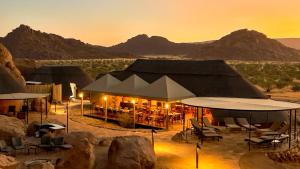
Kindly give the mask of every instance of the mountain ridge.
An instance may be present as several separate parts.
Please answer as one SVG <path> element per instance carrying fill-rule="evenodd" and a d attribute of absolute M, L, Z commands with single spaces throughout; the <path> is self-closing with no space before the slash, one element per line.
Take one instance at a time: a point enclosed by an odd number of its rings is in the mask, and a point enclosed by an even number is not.
<path fill-rule="evenodd" d="M 47 33 L 35 30 L 26 25 L 20 25 L 19 27 L 13 30 L 4 37 L 0 38 L 0 42 L 4 44 L 11 52 L 14 57 L 18 58 L 41 59 L 76 59 L 115 58 L 140 58 L 146 55 L 177 55 L 192 59 L 212 59 L 235 60 L 258 60 L 281 61 L 300 61 L 300 52 L 284 45 L 276 40 L 268 38 L 265 34 L 252 30 L 243 29 L 235 31 L 217 40 L 205 42 L 182 43 L 178 43 L 170 41 L 166 38 L 161 36 L 149 36 L 145 34 L 141 34 L 133 37 L 124 42 L 108 47 L 88 44 L 76 39 L 63 37 L 55 34 Z"/>

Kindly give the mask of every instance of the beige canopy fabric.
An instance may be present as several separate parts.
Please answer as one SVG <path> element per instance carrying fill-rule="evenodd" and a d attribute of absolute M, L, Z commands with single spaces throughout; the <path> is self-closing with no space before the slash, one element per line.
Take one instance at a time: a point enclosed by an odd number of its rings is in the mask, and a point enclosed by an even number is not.
<path fill-rule="evenodd" d="M 81 90 L 85 91 L 98 92 L 107 93 L 111 90 L 108 89 L 122 82 L 109 74 L 106 74 L 97 80 L 88 85 Z"/>
<path fill-rule="evenodd" d="M 191 98 L 185 99 L 181 101 L 182 103 L 187 105 L 200 107 L 209 108 L 219 109 L 230 110 L 234 110 L 253 111 L 281 111 L 286 110 L 299 109 L 300 108 L 300 104 L 293 103 L 280 101 L 276 101 L 271 99 L 258 99 L 236 98 L 214 97 L 194 97 L 196 98 Z"/>
<path fill-rule="evenodd" d="M 137 95 L 141 97 L 147 98 L 160 100 L 167 101 L 172 101 L 179 100 L 192 97 L 195 97 L 195 95 L 191 92 L 173 80 L 167 76 L 162 76 L 161 78 L 155 81 L 146 87 L 137 91 Z"/>
<path fill-rule="evenodd" d="M 136 96 L 138 95 L 137 91 L 144 88 L 150 84 L 148 83 L 142 79 L 138 76 L 134 74 L 134 75 L 131 76 L 127 78 L 127 79 L 116 85 L 111 87 L 108 91 L 112 94 L 116 95 L 129 96 Z"/>
<path fill-rule="evenodd" d="M 47 93 L 11 93 L 9 94 L 0 94 L 0 100 L 18 100 L 31 99 L 40 98 L 44 98 L 50 95 Z"/>

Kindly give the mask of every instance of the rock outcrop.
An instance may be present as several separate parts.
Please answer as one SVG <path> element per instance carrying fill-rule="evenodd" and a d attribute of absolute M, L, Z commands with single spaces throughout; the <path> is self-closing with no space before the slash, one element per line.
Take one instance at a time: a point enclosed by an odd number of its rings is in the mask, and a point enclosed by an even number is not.
<path fill-rule="evenodd" d="M 19 164 L 19 163 L 15 158 L 8 156 L 0 154 L 0 169 L 16 169 Z"/>
<path fill-rule="evenodd" d="M 94 145 L 95 144 L 97 139 L 90 133 L 84 132 L 74 132 L 65 136 L 65 142 L 72 145 L 74 147 L 73 148 L 66 151 L 64 153 L 62 161 L 56 168 L 57 169 L 91 169 L 93 168 L 95 164 Z"/>
<path fill-rule="evenodd" d="M 9 145 L 11 142 L 11 138 L 14 137 L 24 137 L 25 135 L 25 126 L 23 122 L 21 120 L 14 117 L 9 117 L 4 115 L 0 115 L 0 139 L 5 140 Z"/>
<path fill-rule="evenodd" d="M 268 153 L 269 158 L 270 158 L 275 161 L 280 162 L 291 162 L 300 163 L 300 144 L 299 144 L 293 148 L 289 150 L 287 150 L 280 152 L 274 152 Z"/>
<path fill-rule="evenodd" d="M 144 137 L 136 136 L 125 136 L 123 137 L 118 137 L 114 138 L 109 149 L 108 156 L 108 165 L 110 169 L 154 169 L 155 167 L 156 159 L 154 151 L 151 143 L 150 140 Z"/>
<path fill-rule="evenodd" d="M 17 79 L 21 84 L 25 85 L 25 81 L 23 77 L 18 69 L 15 65 L 13 61 L 12 55 L 11 54 L 8 50 L 4 45 L 0 43 L 0 65 L 2 65 Z"/>

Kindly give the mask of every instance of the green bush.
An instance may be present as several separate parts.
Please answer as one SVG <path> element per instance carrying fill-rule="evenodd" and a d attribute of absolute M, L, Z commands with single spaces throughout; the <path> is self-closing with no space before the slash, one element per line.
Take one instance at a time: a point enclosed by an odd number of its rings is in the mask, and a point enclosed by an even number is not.
<path fill-rule="evenodd" d="M 292 86 L 292 90 L 295 91 L 300 91 L 300 84 L 298 83 L 294 83 Z"/>

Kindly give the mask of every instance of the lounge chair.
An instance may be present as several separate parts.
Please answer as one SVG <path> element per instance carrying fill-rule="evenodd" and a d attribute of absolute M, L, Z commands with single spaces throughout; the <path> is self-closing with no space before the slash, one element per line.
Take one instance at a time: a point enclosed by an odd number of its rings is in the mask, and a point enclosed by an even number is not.
<path fill-rule="evenodd" d="M 64 137 L 54 137 L 53 139 L 52 137 L 52 142 L 54 147 L 57 148 L 61 148 L 68 149 L 72 148 L 72 145 L 70 144 L 65 144 L 64 139 Z"/>
<path fill-rule="evenodd" d="M 265 136 L 261 136 L 260 139 L 269 140 L 280 140 L 278 141 L 282 142 L 286 140 L 288 140 L 289 136 L 287 135 L 280 135 L 276 136 L 266 135 Z"/>
<path fill-rule="evenodd" d="M 251 143 L 250 144 L 254 145 L 258 147 L 268 147 L 272 146 L 272 140 L 265 139 L 253 137 L 249 138 L 251 139 L 248 138 L 244 140 Z"/>
<path fill-rule="evenodd" d="M 239 125 L 247 130 L 254 130 L 258 129 L 254 126 L 249 124 L 246 118 L 237 118 L 237 120 L 236 118 L 237 122 Z"/>
<path fill-rule="evenodd" d="M 287 124 L 285 125 L 278 130 L 277 131 L 265 132 L 261 133 L 261 135 L 279 135 L 283 134 L 287 132 L 289 128 L 289 125 Z"/>
<path fill-rule="evenodd" d="M 213 126 L 209 121 L 207 117 L 203 117 L 203 122 L 206 127 L 214 129 L 218 131 L 222 130 L 216 126 Z"/>
<path fill-rule="evenodd" d="M 12 147 L 8 146 L 5 140 L 0 140 L 0 151 L 9 154 L 7 155 L 12 155 L 13 150 Z"/>
<path fill-rule="evenodd" d="M 261 133 L 264 132 L 272 132 L 278 130 L 281 126 L 282 122 L 273 122 L 271 126 L 268 128 L 261 129 L 257 129 L 257 132 Z"/>
<path fill-rule="evenodd" d="M 12 147 L 13 147 L 15 151 L 21 150 L 25 150 L 25 147 L 23 143 L 21 138 L 19 137 L 13 137 L 12 140 Z"/>
<path fill-rule="evenodd" d="M 201 125 L 200 127 L 196 119 L 191 119 L 191 122 L 195 130 L 195 132 L 198 136 L 198 137 L 202 139 L 202 138 L 206 138 L 217 139 L 218 141 L 223 138 L 220 134 L 217 134 L 215 130 L 212 129 L 206 130 L 203 129 L 202 131 Z"/>
<path fill-rule="evenodd" d="M 229 117 L 225 118 L 224 117 L 225 126 L 231 130 L 232 131 L 240 131 L 241 129 L 241 127 L 236 124 L 233 118 Z"/>
<path fill-rule="evenodd" d="M 54 146 L 52 142 L 51 141 L 51 137 L 49 136 L 44 136 L 42 137 L 41 138 L 41 144 L 37 145 L 39 146 L 39 148 L 47 149 L 48 150 L 52 150 L 52 149 Z"/>

